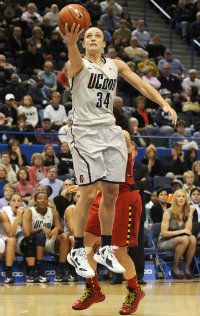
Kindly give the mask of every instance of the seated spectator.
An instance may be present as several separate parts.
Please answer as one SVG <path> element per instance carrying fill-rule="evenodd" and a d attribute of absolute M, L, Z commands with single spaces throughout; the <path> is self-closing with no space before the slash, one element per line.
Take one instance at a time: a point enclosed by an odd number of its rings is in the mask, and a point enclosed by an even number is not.
<path fill-rule="evenodd" d="M 52 124 L 52 127 L 57 130 L 64 124 L 66 123 L 67 115 L 65 109 L 65 108 L 61 103 L 60 105 L 61 99 L 61 95 L 59 92 L 55 91 L 53 92 L 52 92 L 50 104 L 46 106 L 45 110 L 44 111 L 44 117 L 50 119 Z"/>
<path fill-rule="evenodd" d="M 194 173 L 190 170 L 185 172 L 184 171 L 183 178 L 184 182 L 183 186 L 183 190 L 184 188 L 187 193 L 189 198 L 192 189 L 196 188 L 195 187 L 194 183 L 195 179 Z"/>
<path fill-rule="evenodd" d="M 167 89 L 173 95 L 182 91 L 182 88 L 180 80 L 173 74 L 172 73 L 171 68 L 169 63 L 163 63 L 161 71 L 161 73 L 158 77 L 158 79 L 161 83 L 160 89 Z"/>
<path fill-rule="evenodd" d="M 10 78 L 9 84 L 5 86 L 5 87 L 3 91 L 4 96 L 8 94 L 10 94 L 14 95 L 14 97 L 17 103 L 21 100 L 24 95 L 26 94 L 27 90 L 25 86 L 20 78 L 17 74 L 13 73 Z"/>
<path fill-rule="evenodd" d="M 58 138 L 61 144 L 62 143 L 66 141 L 67 133 L 68 129 L 72 126 L 73 122 L 73 117 L 70 113 L 70 115 L 68 115 L 67 120 L 67 124 L 61 127 L 58 132 Z"/>
<path fill-rule="evenodd" d="M 0 134 L 0 142 L 3 143 L 7 143 L 8 141 L 12 136 L 11 134 L 7 134 L 6 131 L 10 131 L 11 130 L 12 120 L 11 118 L 6 118 L 6 116 L 2 113 L 0 111 L 0 131 L 4 131 L 1 133 Z M 6 133 L 3 133 L 4 132 Z"/>
<path fill-rule="evenodd" d="M 200 10 L 200 0 L 194 0 L 193 3 L 192 7 L 191 8 L 191 21 L 195 21 L 196 17 L 196 15 Z"/>
<path fill-rule="evenodd" d="M 62 195 L 62 192 L 67 188 L 73 185 L 73 181 L 70 179 L 66 179 L 64 182 L 64 183 L 63 187 L 62 187 L 59 195 L 55 197 L 54 198 L 53 200 L 56 206 L 56 208 L 60 216 L 60 219 L 63 220 L 64 215 L 66 208 L 72 204 L 73 202 L 73 193 L 68 193 L 64 195 Z"/>
<path fill-rule="evenodd" d="M 109 0 L 105 0 L 105 1 L 100 2 L 101 10 L 102 13 L 106 13 L 108 10 L 109 6 L 113 6 L 114 10 L 114 12 L 115 14 L 120 16 L 121 15 L 123 10 L 122 6 L 117 3 L 117 2 Z"/>
<path fill-rule="evenodd" d="M 130 40 L 130 46 L 125 47 L 124 52 L 127 57 L 134 62 L 138 62 L 141 61 L 146 52 L 143 48 L 139 46 L 137 37 L 133 36 L 132 36 Z"/>
<path fill-rule="evenodd" d="M 66 180 L 65 179 L 74 177 L 73 161 L 72 158 L 70 150 L 67 142 L 66 141 L 62 143 L 61 142 L 60 151 L 56 155 L 59 161 L 57 166 L 58 172 L 58 178 L 62 180 Z"/>
<path fill-rule="evenodd" d="M 192 23 L 191 22 L 190 29 L 190 35 L 191 39 L 197 39 L 195 40 L 200 41 L 200 12 L 197 12 L 196 17 L 196 21 Z"/>
<path fill-rule="evenodd" d="M 105 24 L 103 20 L 99 20 L 97 23 L 97 27 L 103 32 L 106 43 L 107 46 L 112 43 L 112 37 L 111 33 L 107 30 L 105 28 Z"/>
<path fill-rule="evenodd" d="M 5 60 L 6 60 L 4 55 L 0 55 L 0 88 L 4 88 L 9 82 L 11 75 L 13 72 L 12 70 L 7 67 Z"/>
<path fill-rule="evenodd" d="M 178 59 L 173 58 L 173 54 L 171 50 L 167 49 L 165 52 L 165 54 L 164 59 L 161 59 L 158 63 L 158 67 L 161 72 L 163 70 L 163 66 L 166 62 L 167 63 L 170 65 L 171 72 L 174 76 L 175 74 L 179 80 L 182 80 L 186 74 L 186 71 L 182 64 L 180 60 Z"/>
<path fill-rule="evenodd" d="M 17 178 L 18 182 L 15 185 L 16 190 L 21 196 L 25 204 L 28 204 L 29 200 L 31 200 L 33 196 L 33 187 L 30 183 L 29 185 L 29 174 L 27 168 L 23 167 L 21 167 L 18 172 L 17 174 Z"/>
<path fill-rule="evenodd" d="M 59 91 L 62 92 L 67 89 L 68 91 L 70 87 L 67 73 L 67 63 L 65 63 L 61 71 L 58 71 L 57 75 L 56 76 L 56 77 L 58 88 Z"/>
<path fill-rule="evenodd" d="M 174 143 L 170 155 L 163 155 L 160 160 L 163 167 L 163 171 L 166 173 L 171 172 L 175 175 L 183 175 L 184 172 L 188 170 L 187 164 L 185 163 L 184 158 L 184 152 L 182 151 L 182 147 L 180 144 L 176 143 Z"/>
<path fill-rule="evenodd" d="M 155 146 L 151 144 L 146 148 L 144 157 L 141 162 L 142 164 L 147 165 L 149 174 L 152 178 L 155 176 L 159 176 L 163 175 L 162 168 L 161 164 L 158 158 L 157 157 L 157 150 Z"/>
<path fill-rule="evenodd" d="M 117 87 L 119 96 L 121 96 L 123 100 L 124 106 L 130 107 L 134 107 L 135 102 L 135 96 L 136 98 L 139 94 L 138 90 L 136 89 L 121 77 L 119 75 L 118 80 L 118 82 Z M 136 73 L 136 64 L 130 61 L 126 63 L 132 71 Z"/>
<path fill-rule="evenodd" d="M 4 185 L 3 190 L 3 194 L 4 194 L 2 198 L 0 200 L 0 212 L 1 210 L 1 209 L 9 204 L 10 200 L 11 197 L 14 192 L 15 194 L 15 186 L 9 183 L 8 183 Z"/>
<path fill-rule="evenodd" d="M 31 29 L 36 25 L 41 25 L 42 23 L 42 18 L 40 14 L 38 13 L 37 12 L 37 5 L 36 7 L 35 3 L 29 3 L 27 7 L 27 10 L 23 12 L 22 17 L 21 15 L 21 20 L 27 23 L 28 27 Z"/>
<path fill-rule="evenodd" d="M 120 40 L 120 43 L 121 45 L 126 47 L 129 44 L 131 36 L 131 31 L 128 27 L 127 29 L 127 21 L 123 19 L 120 20 L 119 28 L 114 31 L 113 38 L 114 43 L 116 39 Z"/>
<path fill-rule="evenodd" d="M 0 164 L 0 198 L 3 198 L 4 194 L 3 190 L 5 185 L 8 184 L 7 175 L 7 171 L 4 165 L 2 164 Z"/>
<path fill-rule="evenodd" d="M 45 17 L 48 17 L 50 20 L 50 25 L 55 28 L 57 25 L 57 21 L 58 17 L 59 9 L 57 4 L 52 4 L 50 8 L 50 11 L 46 13 L 46 14 L 43 19 L 43 21 Z"/>
<path fill-rule="evenodd" d="M 47 174 L 46 167 L 44 166 L 44 162 L 43 155 L 40 153 L 34 153 L 31 158 L 31 166 L 28 167 L 29 179 L 29 183 L 33 186 L 34 186 L 40 181 L 44 178 L 45 178 Z"/>
<path fill-rule="evenodd" d="M 154 121 L 159 128 L 159 131 L 160 135 L 165 136 L 170 136 L 173 134 L 174 130 L 171 117 L 168 113 L 164 112 L 162 108 L 158 108 L 154 116 Z M 169 139 L 165 140 L 164 138 L 163 145 L 164 143 L 167 147 Z M 165 98 L 165 99 L 171 106 L 171 101 L 169 98 Z M 163 90 L 165 90 L 167 89 L 163 89 L 159 91 L 162 96 Z"/>
<path fill-rule="evenodd" d="M 45 84 L 46 87 L 52 92 L 56 90 L 57 88 L 56 76 L 54 72 L 53 71 L 53 63 L 49 61 L 48 61 L 44 63 L 43 71 L 40 71 L 38 74 L 38 76 L 44 78 Z"/>
<path fill-rule="evenodd" d="M 67 58 L 67 48 L 60 35 L 58 31 L 57 30 L 53 30 L 48 45 L 47 50 L 46 50 L 48 55 L 50 55 L 53 60 L 54 66 L 55 64 L 56 69 L 61 69 L 63 66 Z"/>
<path fill-rule="evenodd" d="M 157 66 L 154 61 L 153 61 L 149 59 L 149 55 L 147 51 L 146 54 L 145 52 L 142 58 L 142 61 L 138 63 L 137 67 L 140 72 L 144 74 L 144 70 L 149 68 L 150 70 L 150 66 L 151 67 L 153 74 L 154 77 L 158 77 L 159 73 Z"/>
<path fill-rule="evenodd" d="M 17 165 L 13 164 L 10 163 L 10 157 L 9 152 L 3 151 L 5 152 L 1 152 L 1 164 L 6 168 L 7 174 L 7 180 L 12 184 L 16 182 L 17 182 L 17 173 L 19 169 L 19 167 Z"/>
<path fill-rule="evenodd" d="M 102 13 L 101 6 L 98 0 L 92 1 L 94 0 L 87 0 L 85 4 L 85 6 L 90 15 L 91 19 L 91 24 L 95 26 L 97 25 L 99 20 Z"/>
<path fill-rule="evenodd" d="M 145 106 L 145 102 L 146 100 L 144 96 L 139 96 L 135 98 L 136 110 L 133 116 L 136 118 L 137 118 L 139 124 L 139 128 L 143 127 L 147 127 L 152 125 L 153 124 L 153 120 L 151 115 L 150 113 L 146 111 Z"/>
<path fill-rule="evenodd" d="M 127 21 L 127 25 L 130 30 L 134 30 L 136 28 L 135 23 L 135 22 L 132 18 L 131 14 L 130 13 L 130 9 L 129 11 L 128 7 L 123 7 L 123 12 L 122 10 L 121 18 L 126 20 Z"/>
<path fill-rule="evenodd" d="M 47 168 L 47 177 L 43 179 L 38 183 L 44 185 L 49 185 L 52 189 L 53 190 L 51 196 L 49 197 L 53 198 L 59 195 L 59 193 L 63 185 L 63 181 L 59 180 L 57 177 L 57 168 L 53 166 L 51 166 Z"/>
<path fill-rule="evenodd" d="M 32 37 L 28 40 L 31 41 L 35 42 L 37 49 L 38 52 L 42 53 L 44 57 L 46 56 L 47 52 L 47 45 L 44 39 L 43 38 L 43 32 L 41 28 L 42 27 L 36 26 L 32 29 Z"/>
<path fill-rule="evenodd" d="M 187 40 L 188 40 L 189 32 L 189 24 L 191 16 L 190 12 L 191 11 L 186 8 L 186 1 L 184 0 L 179 0 L 176 8 L 174 13 L 175 27 L 177 32 L 181 34 L 182 39 Z"/>
<path fill-rule="evenodd" d="M 8 144 L 8 150 L 10 158 L 10 163 L 19 166 L 19 167 L 27 165 L 27 161 L 25 156 L 21 151 L 20 145 L 19 141 L 15 139 L 11 139 Z"/>
<path fill-rule="evenodd" d="M 182 87 L 185 92 L 189 87 L 194 86 L 196 86 L 198 89 L 199 94 L 200 92 L 200 79 L 197 78 L 197 70 L 195 69 L 190 69 L 188 72 L 188 77 L 184 78 L 182 83 Z"/>
<path fill-rule="evenodd" d="M 37 46 L 35 42 L 36 41 L 29 41 L 27 45 L 27 50 L 24 51 L 21 55 L 19 62 L 19 69 L 20 73 L 31 75 L 37 75 L 41 70 L 43 68 L 44 60 L 42 53 L 37 50 Z"/>
<path fill-rule="evenodd" d="M 27 119 L 25 114 L 23 113 L 22 113 L 17 116 L 17 125 L 12 127 L 11 129 L 14 133 L 13 138 L 14 138 L 20 142 L 18 143 L 24 144 L 22 143 L 29 144 L 34 143 L 35 141 L 34 133 L 34 129 L 31 125 L 27 123 Z"/>
<path fill-rule="evenodd" d="M 28 96 L 29 94 L 32 98 L 33 102 L 37 109 L 41 109 L 45 107 L 49 102 L 51 98 L 51 93 L 49 89 L 45 86 L 45 81 L 43 77 L 38 76 L 36 79 L 36 87 L 35 85 L 31 86 L 28 92 Z"/>
<path fill-rule="evenodd" d="M 188 168 L 188 170 L 191 170 L 192 168 L 193 163 L 197 160 L 197 156 L 198 152 L 195 148 L 192 147 L 190 148 L 189 149 L 185 151 L 184 156 L 185 163 L 187 164 Z"/>
<path fill-rule="evenodd" d="M 186 114 L 191 116 L 191 122 L 192 124 L 192 120 L 193 116 L 199 116 L 200 110 L 200 97 L 198 93 L 198 90 L 196 86 L 190 86 L 186 91 L 186 97 L 185 95 L 186 100 L 183 101 L 181 105 L 182 105 L 182 112 L 186 113 Z"/>
<path fill-rule="evenodd" d="M 190 193 L 190 205 L 192 205 L 195 209 L 193 219 L 194 222 L 200 222 L 200 188 L 196 187 L 192 189 Z"/>
<path fill-rule="evenodd" d="M 159 80 L 154 76 L 154 72 L 153 67 L 149 66 L 145 66 L 147 67 L 143 68 L 143 74 L 142 79 L 146 82 L 152 86 L 156 89 L 158 90 L 160 88 L 161 84 Z"/>
<path fill-rule="evenodd" d="M 16 74 L 16 67 L 12 64 L 7 62 L 6 56 L 2 54 L 0 54 L 0 64 L 3 69 L 8 69 L 10 72 L 11 75 L 14 71 Z"/>
<path fill-rule="evenodd" d="M 1 113 L 3 113 L 8 120 L 9 117 L 10 121 L 11 119 L 12 125 L 16 125 L 17 121 L 17 110 L 18 112 L 17 104 L 15 100 L 15 98 L 13 94 L 6 94 L 5 99 L 5 105 L 3 105 L 0 109 Z"/>
<path fill-rule="evenodd" d="M 141 47 L 146 48 L 150 41 L 150 34 L 149 32 L 145 30 L 144 20 L 138 20 L 137 24 L 137 28 L 133 31 L 132 32 L 132 36 L 133 36 L 137 37 L 138 41 L 138 43 Z"/>
<path fill-rule="evenodd" d="M 10 48 L 12 56 L 13 56 L 17 61 L 25 50 L 26 50 L 27 46 L 26 40 L 22 37 L 22 28 L 18 26 L 15 26 L 13 29 L 11 38 L 9 40 L 10 44 Z"/>
<path fill-rule="evenodd" d="M 51 119 L 49 118 L 45 118 L 45 116 L 42 120 L 41 127 L 36 129 L 36 136 L 35 134 L 36 142 L 39 144 L 47 144 L 52 143 L 50 144 L 55 144 L 59 143 L 59 142 L 56 130 L 54 129 L 52 129 Z"/>
<path fill-rule="evenodd" d="M 107 11 L 107 12 L 101 15 L 100 20 L 101 21 L 103 21 L 105 28 L 108 31 L 112 34 L 119 26 L 119 22 L 120 20 L 119 16 L 116 15 L 115 12 L 114 6 L 112 4 L 108 6 Z"/>
<path fill-rule="evenodd" d="M 194 125 L 195 131 L 192 137 L 193 139 L 197 144 L 200 150 L 200 122 L 196 122 Z"/>
<path fill-rule="evenodd" d="M 152 221 L 150 214 L 150 211 L 152 207 L 156 204 L 157 200 L 157 191 L 153 191 L 151 194 L 151 196 L 149 202 L 145 204 L 145 210 L 146 214 L 145 227 L 147 227 L 148 229 L 149 225 L 150 223 L 151 225 Z"/>
<path fill-rule="evenodd" d="M 164 53 L 166 49 L 166 47 L 162 44 L 161 43 L 160 35 L 159 34 L 155 34 L 152 38 L 151 42 L 146 46 L 146 50 L 149 54 L 149 58 L 152 59 L 154 59 L 157 64 L 160 59 L 164 58 Z"/>
<path fill-rule="evenodd" d="M 9 47 L 9 43 L 5 33 L 5 29 L 2 27 L 0 27 L 0 54 L 4 54 L 8 53 Z"/>
<path fill-rule="evenodd" d="M 135 142 L 136 143 L 138 147 L 144 147 L 149 146 L 150 142 L 150 140 L 147 133 L 144 128 L 138 128 L 138 121 L 135 117 L 131 117 L 130 120 L 130 132 L 131 140 Z M 144 136 L 146 137 L 143 137 Z"/>
<path fill-rule="evenodd" d="M 195 180 L 194 184 L 198 187 L 200 187 L 200 160 L 198 160 L 194 162 L 192 168 L 192 170 L 195 176 Z"/>
<path fill-rule="evenodd" d="M 56 156 L 53 145 L 49 144 L 47 144 L 44 146 L 44 150 L 42 154 L 44 163 L 44 166 L 48 167 L 51 166 L 57 166 L 59 161 L 57 157 Z"/>
<path fill-rule="evenodd" d="M 44 39 L 48 45 L 49 42 L 50 37 L 51 38 L 53 30 L 54 30 L 54 26 L 53 28 L 50 23 L 50 19 L 46 14 L 43 18 L 43 22 L 41 26 L 40 26 L 42 30 Z"/>
<path fill-rule="evenodd" d="M 150 216 L 153 223 L 161 223 L 163 218 L 164 211 L 166 211 L 170 206 L 171 205 L 167 203 L 168 193 L 166 189 L 162 188 L 159 188 L 157 192 L 157 199 L 153 206 L 151 207 L 150 212 Z"/>
<path fill-rule="evenodd" d="M 176 191 L 173 198 L 172 207 L 164 212 L 163 218 L 161 226 L 161 231 L 157 246 L 160 251 L 175 251 L 172 273 L 173 278 L 180 279 L 186 278 L 191 279 L 193 278 L 190 268 L 192 260 L 195 254 L 196 248 L 196 239 L 194 235 L 192 235 L 192 220 L 194 211 L 194 207 L 188 205 L 187 196 L 186 191 L 182 189 Z M 179 265 L 180 259 L 186 254 L 186 261 L 184 271 L 184 273 L 179 270 Z"/>
<path fill-rule="evenodd" d="M 186 127 L 184 120 L 179 120 L 176 125 L 176 131 L 173 135 L 172 133 L 169 143 L 172 148 L 173 144 L 178 143 L 182 146 L 183 149 L 190 149 L 188 148 L 192 147 L 198 150 L 198 146 L 197 145 L 194 141 L 190 141 L 187 139 L 185 127 Z"/>
<path fill-rule="evenodd" d="M 38 124 L 38 120 L 39 121 L 37 108 L 33 105 L 33 101 L 31 96 L 29 95 L 25 95 L 22 99 L 22 101 L 19 107 L 18 108 L 18 112 L 20 113 L 24 113 L 26 116 L 27 120 L 27 124 L 29 124 L 33 127 L 34 127 Z"/>

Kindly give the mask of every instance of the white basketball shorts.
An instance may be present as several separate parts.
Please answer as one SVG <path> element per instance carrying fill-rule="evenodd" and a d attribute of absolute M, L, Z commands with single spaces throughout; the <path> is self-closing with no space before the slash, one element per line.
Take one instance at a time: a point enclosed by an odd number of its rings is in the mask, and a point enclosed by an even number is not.
<path fill-rule="evenodd" d="M 77 184 L 80 185 L 88 185 L 100 180 L 115 183 L 123 183 L 125 180 L 125 176 L 127 161 L 127 148 L 124 137 L 122 133 L 122 130 L 119 126 L 113 125 L 111 126 L 101 126 L 95 127 L 73 126 L 68 130 L 67 139 L 72 154 Z"/>

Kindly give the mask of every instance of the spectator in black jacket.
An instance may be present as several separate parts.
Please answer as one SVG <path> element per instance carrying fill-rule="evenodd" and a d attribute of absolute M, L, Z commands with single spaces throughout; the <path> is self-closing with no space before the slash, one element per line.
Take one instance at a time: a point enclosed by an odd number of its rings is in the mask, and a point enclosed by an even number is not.
<path fill-rule="evenodd" d="M 159 88 L 164 89 L 164 88 L 168 90 L 173 94 L 178 93 L 180 93 L 182 90 L 181 81 L 179 80 L 177 76 L 172 74 L 171 72 L 170 65 L 169 63 L 164 63 L 162 67 L 162 72 L 158 77 L 158 79 L 161 83 L 161 87 Z"/>
<path fill-rule="evenodd" d="M 161 45 L 160 35 L 156 34 L 155 34 L 152 39 L 152 43 L 151 41 L 147 46 L 146 49 L 149 54 L 149 58 L 151 58 L 155 60 L 157 63 L 160 59 L 164 58 L 164 53 L 166 49 L 166 48 L 162 43 Z"/>
<path fill-rule="evenodd" d="M 163 214 L 166 209 L 170 207 L 170 204 L 167 204 L 168 193 L 166 189 L 164 188 L 160 188 L 157 192 L 157 201 L 152 207 L 150 210 L 150 215 L 153 222 L 154 223 L 160 223 L 162 222 Z"/>
<path fill-rule="evenodd" d="M 189 30 L 189 24 L 191 15 L 190 10 L 187 9 L 185 0 L 179 0 L 176 8 L 174 13 L 174 17 L 175 23 L 176 31 L 181 34 L 181 35 L 184 40 L 188 40 Z"/>
<path fill-rule="evenodd" d="M 10 82 L 3 90 L 4 96 L 7 94 L 13 94 L 15 98 L 15 99 L 18 103 L 26 93 L 27 91 L 25 90 L 27 90 L 25 86 L 21 81 L 20 77 L 16 74 L 15 73 L 11 75 Z"/>
<path fill-rule="evenodd" d="M 26 49 L 27 48 L 27 44 L 25 40 L 22 36 L 22 31 L 21 27 L 17 26 L 13 29 L 12 35 L 9 41 L 10 43 L 10 49 L 13 57 L 17 59 L 21 58 L 20 57 Z"/>
<path fill-rule="evenodd" d="M 36 86 L 34 85 L 30 87 L 28 93 L 32 98 L 33 102 L 36 107 L 40 109 L 45 108 L 45 107 L 50 100 L 51 98 L 51 94 L 49 90 L 45 85 L 45 81 L 43 77 L 39 77 L 39 75 L 36 79 L 37 83 Z"/>
<path fill-rule="evenodd" d="M 64 179 L 73 177 L 74 175 L 73 162 L 70 150 L 67 142 L 63 142 L 62 144 L 61 142 L 60 153 L 59 151 L 56 155 L 59 161 L 58 166 L 57 164 L 58 173 L 58 177 L 60 180 L 64 180 Z"/>
<path fill-rule="evenodd" d="M 15 98 L 13 94 L 6 94 L 5 99 L 5 105 L 4 105 L 0 108 L 0 112 L 4 114 L 6 118 L 11 118 L 12 120 L 12 125 L 16 125 L 17 121 L 17 104 L 15 100 Z"/>
<path fill-rule="evenodd" d="M 32 40 L 28 42 L 28 49 L 25 51 L 23 53 L 20 58 L 19 63 L 20 72 L 23 73 L 31 75 L 36 75 L 43 69 L 44 59 L 42 53 L 37 51 L 37 47 L 35 42 Z"/>
<path fill-rule="evenodd" d="M 182 150 L 182 146 L 179 144 L 175 143 L 172 148 L 171 154 L 169 155 L 165 155 L 161 157 L 161 162 L 165 173 L 171 172 L 175 174 L 173 175 L 183 175 L 184 172 L 188 170 L 187 164 L 185 163 L 184 158 L 184 154 Z"/>
<path fill-rule="evenodd" d="M 146 148 L 145 153 L 145 155 L 141 162 L 143 164 L 147 166 L 148 167 L 148 171 L 150 175 L 153 179 L 154 176 L 159 176 L 163 175 L 162 166 L 160 161 L 157 157 L 157 150 L 155 146 L 151 144 Z"/>

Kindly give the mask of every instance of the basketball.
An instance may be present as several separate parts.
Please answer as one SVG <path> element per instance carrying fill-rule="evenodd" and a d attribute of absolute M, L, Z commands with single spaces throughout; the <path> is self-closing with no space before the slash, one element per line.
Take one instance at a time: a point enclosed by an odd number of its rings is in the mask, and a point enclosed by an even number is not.
<path fill-rule="evenodd" d="M 84 33 L 89 28 L 90 24 L 90 16 L 88 12 L 83 6 L 76 4 L 71 4 L 66 6 L 59 12 L 58 19 L 58 26 L 62 32 L 63 33 L 65 33 L 65 25 L 67 22 L 68 26 L 69 31 L 74 23 L 78 25 L 80 25 L 80 30 L 83 29 L 84 29 Z"/>

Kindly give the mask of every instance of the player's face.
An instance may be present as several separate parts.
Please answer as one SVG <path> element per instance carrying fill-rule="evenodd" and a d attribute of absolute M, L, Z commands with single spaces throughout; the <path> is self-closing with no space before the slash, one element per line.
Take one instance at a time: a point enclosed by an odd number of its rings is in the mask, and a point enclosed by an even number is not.
<path fill-rule="evenodd" d="M 103 33 L 100 29 L 96 28 L 91 28 L 87 30 L 84 37 L 84 41 L 83 46 L 84 46 L 86 50 L 93 51 L 98 51 L 105 47 L 106 43 L 105 42 Z"/>
<path fill-rule="evenodd" d="M 23 200 L 22 202 L 22 197 L 17 194 L 13 194 L 15 195 L 12 195 L 10 202 L 10 204 L 9 202 L 11 209 L 12 207 L 13 212 L 16 212 L 18 208 L 22 206 Z"/>
<path fill-rule="evenodd" d="M 38 193 L 36 200 L 36 204 L 39 209 L 46 209 L 48 205 L 48 197 L 46 193 L 40 193 L 39 195 Z"/>

